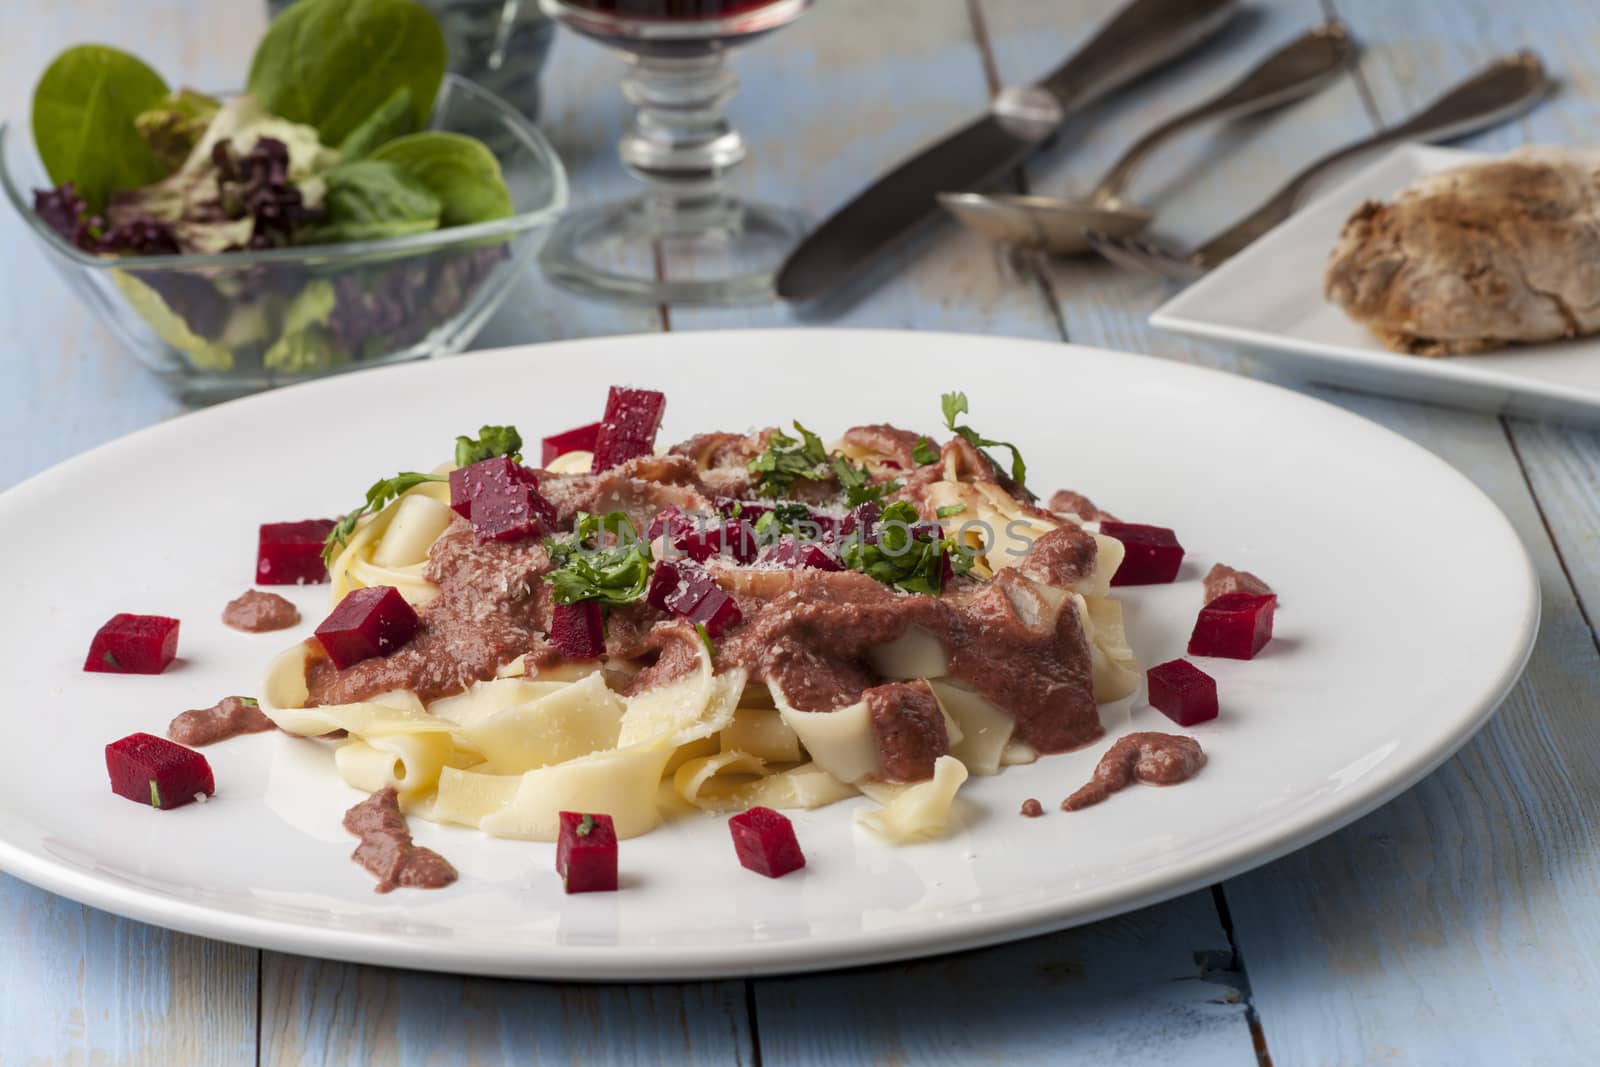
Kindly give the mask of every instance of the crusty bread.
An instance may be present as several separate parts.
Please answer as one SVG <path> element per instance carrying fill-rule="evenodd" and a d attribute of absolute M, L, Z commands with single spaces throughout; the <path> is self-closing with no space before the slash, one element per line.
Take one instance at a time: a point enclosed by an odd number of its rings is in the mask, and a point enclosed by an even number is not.
<path fill-rule="evenodd" d="M 1394 350 L 1430 356 L 1483 351 L 1519 342 L 1547 341 L 1600 331 L 1600 153 L 1553 147 L 1526 147 L 1502 158 L 1421 177 L 1389 204 L 1368 201 L 1345 223 L 1325 274 L 1325 295 Z"/>

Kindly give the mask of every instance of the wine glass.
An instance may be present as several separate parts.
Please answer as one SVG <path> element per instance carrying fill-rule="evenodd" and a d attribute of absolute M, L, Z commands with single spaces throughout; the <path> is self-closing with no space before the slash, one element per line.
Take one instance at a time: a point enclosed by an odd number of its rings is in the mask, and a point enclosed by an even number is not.
<path fill-rule="evenodd" d="M 544 271 L 556 283 L 585 294 L 645 304 L 725 305 L 771 298 L 775 272 L 809 226 L 805 216 L 793 210 L 743 201 L 725 190 L 724 176 L 747 155 L 744 140 L 725 118 L 724 106 L 737 90 L 737 80 L 724 61 L 729 50 L 790 23 L 804 12 L 812 0 L 542 0 L 545 11 L 567 28 L 627 54 L 631 64 L 622 92 L 639 108 L 619 144 L 623 166 L 644 184 L 643 193 L 627 200 L 574 209 L 553 229 L 540 256 Z"/>

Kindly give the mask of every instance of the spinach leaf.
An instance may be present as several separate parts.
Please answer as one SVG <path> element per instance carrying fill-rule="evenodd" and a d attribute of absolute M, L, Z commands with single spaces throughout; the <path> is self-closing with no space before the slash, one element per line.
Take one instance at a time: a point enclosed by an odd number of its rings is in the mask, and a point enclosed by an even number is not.
<path fill-rule="evenodd" d="M 447 227 L 465 225 L 507 217 L 514 213 L 514 206 L 495 157 L 482 143 L 468 136 L 438 131 L 425 131 L 398 138 L 378 148 L 369 159 L 391 163 L 430 190 L 441 204 L 440 226 Z"/>
<path fill-rule="evenodd" d="M 433 230 L 438 227 L 441 213 L 440 201 L 423 185 L 390 163 L 370 159 L 337 165 L 322 175 L 326 188 L 323 201 L 326 218 L 295 233 L 295 244 L 318 244 L 386 238 Z"/>
<path fill-rule="evenodd" d="M 81 45 L 66 50 L 50 64 L 34 90 L 31 119 L 35 142 L 41 160 L 54 185 L 72 180 L 91 214 L 100 213 L 110 192 L 147 185 L 165 176 L 169 170 L 145 142 L 135 125 L 135 116 L 158 105 L 168 90 L 160 75 L 133 55 L 102 45 Z"/>
<path fill-rule="evenodd" d="M 363 159 L 381 145 L 398 137 L 415 131 L 417 127 L 410 88 L 402 85 L 361 122 L 337 147 L 342 159 L 347 162 Z"/>
<path fill-rule="evenodd" d="M 412 128 L 420 128 L 428 118 L 446 67 L 446 43 L 437 21 L 427 9 L 412 0 L 300 0 L 272 22 L 253 56 L 247 87 L 273 115 L 315 126 L 324 144 L 338 145 L 403 87 L 410 93 Z"/>

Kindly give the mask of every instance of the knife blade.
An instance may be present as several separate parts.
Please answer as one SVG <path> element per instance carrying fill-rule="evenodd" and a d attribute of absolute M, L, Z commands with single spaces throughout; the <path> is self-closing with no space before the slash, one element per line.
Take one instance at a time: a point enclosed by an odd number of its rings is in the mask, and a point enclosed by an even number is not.
<path fill-rule="evenodd" d="M 791 253 L 775 279 L 779 297 L 796 303 L 814 300 L 857 275 L 876 256 L 911 236 L 919 227 L 940 214 L 937 193 L 978 187 L 1022 161 L 1053 134 L 1068 116 L 1170 60 L 1219 31 L 1239 10 L 1238 0 L 1130 0 L 1085 46 L 1034 86 L 1007 88 L 997 95 L 988 113 L 899 165 L 826 220 Z"/>

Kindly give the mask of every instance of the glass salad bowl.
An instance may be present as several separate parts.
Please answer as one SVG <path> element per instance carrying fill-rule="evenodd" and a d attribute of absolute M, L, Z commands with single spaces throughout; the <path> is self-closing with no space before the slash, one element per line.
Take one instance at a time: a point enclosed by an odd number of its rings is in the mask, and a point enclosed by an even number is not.
<path fill-rule="evenodd" d="M 206 255 L 95 256 L 61 239 L 33 210 L 33 190 L 51 187 L 23 124 L 0 125 L 0 181 L 13 205 L 28 223 L 52 265 L 123 342 L 187 403 L 207 403 L 346 370 L 457 353 L 467 345 L 506 296 L 518 272 L 527 267 L 568 198 L 567 179 L 558 155 L 530 121 L 495 95 L 457 75 L 445 76 L 429 128 L 473 134 L 489 145 L 499 162 L 516 211 L 511 217 L 395 238 Z"/>

